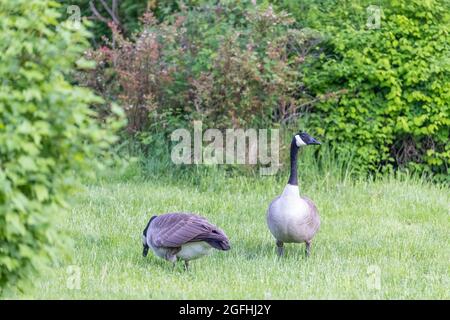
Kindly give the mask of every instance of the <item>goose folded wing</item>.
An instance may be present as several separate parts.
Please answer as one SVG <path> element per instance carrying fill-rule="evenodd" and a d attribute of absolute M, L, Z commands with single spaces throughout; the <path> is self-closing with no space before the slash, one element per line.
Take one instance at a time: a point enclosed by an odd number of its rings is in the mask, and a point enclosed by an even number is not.
<path fill-rule="evenodd" d="M 228 240 L 225 234 L 219 229 L 212 225 L 205 219 L 196 215 L 174 214 L 159 216 L 154 222 L 152 233 L 153 241 L 156 246 L 173 248 L 180 247 L 188 242 L 205 241 L 214 247 L 224 250 L 228 250 L 223 247 L 228 245 Z"/>

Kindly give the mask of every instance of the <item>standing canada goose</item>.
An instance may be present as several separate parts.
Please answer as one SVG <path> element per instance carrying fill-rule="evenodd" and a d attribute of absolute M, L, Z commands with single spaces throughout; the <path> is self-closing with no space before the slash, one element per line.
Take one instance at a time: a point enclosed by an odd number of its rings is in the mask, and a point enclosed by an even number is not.
<path fill-rule="evenodd" d="M 174 267 L 178 257 L 178 259 L 184 260 L 186 270 L 188 271 L 189 261 L 199 258 L 210 253 L 213 248 L 220 250 L 230 250 L 229 240 L 223 231 L 210 223 L 203 217 L 194 214 L 186 213 L 168 213 L 158 216 L 152 216 L 143 232 L 142 238 L 143 246 L 143 257 L 147 256 L 150 247 L 157 256 L 172 262 Z"/>
<path fill-rule="evenodd" d="M 269 229 L 276 240 L 278 255 L 282 256 L 284 252 L 283 243 L 300 243 L 305 242 L 306 246 L 306 256 L 310 255 L 310 247 L 312 239 L 318 230 L 320 225 L 320 220 L 317 208 L 311 200 L 299 194 L 297 171 L 297 157 L 300 147 L 310 145 L 321 145 L 318 141 L 306 133 L 302 132 L 295 135 L 292 140 L 290 148 L 290 176 L 288 182 L 282 194 L 273 200 L 269 206 L 267 213 L 267 221 Z"/>

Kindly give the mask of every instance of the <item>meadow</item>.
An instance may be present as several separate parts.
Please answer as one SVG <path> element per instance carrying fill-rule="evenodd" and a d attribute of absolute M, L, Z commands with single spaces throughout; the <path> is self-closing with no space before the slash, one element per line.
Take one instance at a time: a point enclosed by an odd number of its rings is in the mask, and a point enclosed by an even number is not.
<path fill-rule="evenodd" d="M 285 258 L 279 259 L 276 255 L 274 241 L 266 226 L 265 215 L 269 202 L 281 192 L 286 182 L 283 174 L 271 177 L 247 176 L 226 177 L 223 170 L 214 169 L 193 173 L 138 177 L 134 174 L 127 178 L 115 172 L 95 183 L 90 183 L 72 199 L 73 209 L 67 221 L 61 223 L 59 229 L 68 233 L 74 244 L 66 260 L 42 273 L 34 281 L 34 287 L 25 294 L 15 294 L 14 298 L 62 299 L 349 299 L 450 299 L 449 245 L 450 241 L 449 192 L 447 187 L 431 184 L 420 179 L 400 174 L 376 179 L 362 179 L 338 178 L 331 174 L 319 174 L 300 165 L 301 172 L 300 187 L 302 193 L 314 199 L 320 211 L 322 224 L 313 244 L 311 256 L 307 259 L 304 254 L 304 245 L 294 244 L 287 245 Z M 199 212 L 224 230 L 231 240 L 232 250 L 225 252 L 216 251 L 209 257 L 193 261 L 189 271 L 184 271 L 181 262 L 173 271 L 171 264 L 150 254 L 146 259 L 142 257 L 141 233 L 151 215 L 177 211 Z M 80 274 L 79 288 L 73 282 L 74 270 Z"/>

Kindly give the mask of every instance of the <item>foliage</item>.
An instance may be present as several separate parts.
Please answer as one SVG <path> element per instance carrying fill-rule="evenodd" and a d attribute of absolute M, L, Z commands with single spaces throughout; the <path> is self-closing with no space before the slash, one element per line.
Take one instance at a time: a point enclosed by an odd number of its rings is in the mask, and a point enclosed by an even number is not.
<path fill-rule="evenodd" d="M 367 14 L 365 6 L 353 7 L 356 17 L 366 17 L 360 25 L 354 22 L 340 23 L 347 18 L 350 1 L 338 2 L 331 11 L 336 25 L 323 26 L 325 37 L 320 60 L 312 61 L 306 77 L 306 85 L 316 95 L 345 88 L 346 93 L 336 98 L 318 103 L 312 111 L 310 125 L 320 134 L 330 141 L 342 152 L 354 152 L 354 157 L 359 171 L 375 170 L 382 166 L 387 169 L 393 166 L 406 166 L 420 171 L 424 170 L 440 174 L 443 179 L 448 178 L 448 162 L 450 158 L 449 132 L 450 124 L 450 28 L 448 11 L 449 1 L 430 0 L 426 1 L 394 1 L 382 8 L 381 29 L 370 29 L 366 28 Z M 328 20 L 326 14 L 323 19 Z"/>
<path fill-rule="evenodd" d="M 23 284 L 30 272 L 55 255 L 57 245 L 61 246 L 64 242 L 53 226 L 66 210 L 67 193 L 76 183 L 75 173 L 79 176 L 90 168 L 91 160 L 113 141 L 112 134 L 99 126 L 94 117 L 96 113 L 89 108 L 89 104 L 102 101 L 88 90 L 71 84 L 65 79 L 74 68 L 87 67 L 87 62 L 80 58 L 87 46 L 87 33 L 84 27 L 77 29 L 70 23 L 60 23 L 56 2 L 37 0 L 20 0 L 16 1 L 0 0 L 0 77 L 1 81 L 0 92 L 0 292 L 10 286 Z"/>
<path fill-rule="evenodd" d="M 292 27 L 293 21 L 283 13 L 275 13 L 269 5 L 255 6 L 249 3 L 234 4 L 223 1 L 218 4 L 203 5 L 194 9 L 184 8 L 161 23 L 149 12 L 143 16 L 143 30 L 132 39 L 124 38 L 116 26 L 111 25 L 114 37 L 108 47 L 103 47 L 89 53 L 88 57 L 97 61 L 97 69 L 83 77 L 82 81 L 93 88 L 107 99 L 118 99 L 124 107 L 128 117 L 128 131 L 132 134 L 146 132 L 157 125 L 158 130 L 177 127 L 181 121 L 202 120 L 206 125 L 217 128 L 271 125 L 297 112 L 297 106 L 302 98 L 302 75 L 299 68 L 312 44 L 313 36 Z"/>
<path fill-rule="evenodd" d="M 392 0 L 339 0 L 341 1 L 330 0 L 271 0 L 272 3 L 279 8 L 288 11 L 296 20 L 297 24 L 303 27 L 312 28 L 322 31 L 326 31 L 330 28 L 346 27 L 351 26 L 358 28 L 365 25 L 367 21 L 368 13 L 367 8 L 371 6 L 378 6 L 384 8 L 389 7 Z"/>
<path fill-rule="evenodd" d="M 61 0 L 60 2 L 62 5 L 59 10 L 64 18 L 68 18 L 72 16 L 74 12 L 71 11 L 72 6 L 77 6 L 80 10 L 81 18 L 87 18 L 93 22 L 88 29 L 93 33 L 92 41 L 98 46 L 102 44 L 104 37 L 109 38 L 111 35 L 108 25 L 108 21 L 112 21 L 112 17 L 108 10 L 112 11 L 113 5 L 112 1 L 108 0 L 103 1 L 107 7 L 103 6 L 102 2 L 97 0 Z M 116 14 L 123 32 L 127 34 L 131 34 L 139 29 L 140 26 L 138 17 L 143 14 L 152 1 L 144 0 L 117 0 L 117 10 Z M 95 15 L 91 8 L 90 2 L 92 2 L 96 10 L 102 19 Z"/>
<path fill-rule="evenodd" d="M 203 2 L 205 0 L 189 0 L 181 2 L 177 0 L 84 0 L 59 0 L 62 5 L 60 9 L 62 13 L 63 17 L 70 17 L 73 13 L 70 8 L 74 6 L 79 6 L 81 17 L 87 18 L 93 22 L 89 29 L 93 34 L 92 40 L 95 46 L 101 46 L 104 42 L 104 38 L 110 39 L 111 35 L 111 31 L 107 23 L 113 21 L 110 11 L 116 6 L 114 13 L 119 21 L 121 31 L 127 36 L 131 36 L 133 33 L 138 32 L 141 26 L 139 18 L 148 10 L 152 11 L 160 21 L 175 12 L 180 11 L 182 7 L 186 6 L 191 7 Z M 97 16 L 93 11 L 90 2 L 93 4 L 95 9 L 98 13 Z M 114 7 L 114 1 L 117 3 Z"/>

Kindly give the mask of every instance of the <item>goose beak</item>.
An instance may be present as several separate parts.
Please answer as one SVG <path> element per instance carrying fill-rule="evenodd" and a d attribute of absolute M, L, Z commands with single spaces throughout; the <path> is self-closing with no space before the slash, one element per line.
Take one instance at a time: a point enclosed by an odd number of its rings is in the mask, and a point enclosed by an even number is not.
<path fill-rule="evenodd" d="M 314 138 L 312 137 L 310 137 L 310 142 L 309 140 L 308 145 L 321 145 L 321 143 Z"/>
<path fill-rule="evenodd" d="M 144 246 L 142 255 L 144 256 L 142 257 L 146 257 L 148 254 L 149 247 L 148 246 L 146 247 Z"/>

